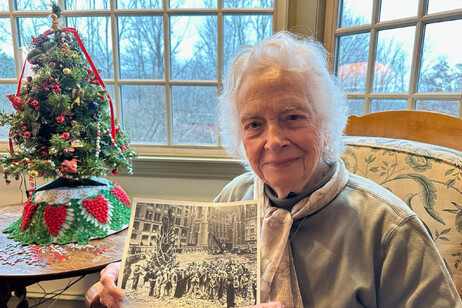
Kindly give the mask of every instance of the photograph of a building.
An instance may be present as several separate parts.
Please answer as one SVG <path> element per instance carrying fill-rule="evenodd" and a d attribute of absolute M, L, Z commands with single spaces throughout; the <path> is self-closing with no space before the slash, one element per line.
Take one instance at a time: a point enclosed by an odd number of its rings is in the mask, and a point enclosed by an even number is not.
<path fill-rule="evenodd" d="M 134 215 L 129 232 L 129 244 L 124 255 L 123 274 L 120 278 L 120 285 L 128 299 L 139 304 L 155 307 L 226 307 L 249 306 L 257 302 L 257 233 L 257 201 L 248 201 L 236 203 L 216 203 L 212 204 L 158 200 L 141 200 L 134 203 Z"/>

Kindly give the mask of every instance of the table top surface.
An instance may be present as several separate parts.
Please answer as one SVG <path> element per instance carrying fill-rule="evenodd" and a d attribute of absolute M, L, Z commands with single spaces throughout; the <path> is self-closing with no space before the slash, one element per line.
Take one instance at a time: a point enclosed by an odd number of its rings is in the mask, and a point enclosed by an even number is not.
<path fill-rule="evenodd" d="M 33 283 L 38 281 L 72 277 L 98 272 L 110 263 L 120 261 L 122 257 L 124 248 L 125 241 L 128 231 L 126 229 L 101 239 L 92 240 L 86 245 L 80 245 L 73 243 L 62 245 L 55 244 L 50 246 L 28 245 L 21 245 L 13 240 L 8 238 L 6 233 L 0 232 L 0 280 L 6 279 L 11 282 L 16 282 Z M 7 227 L 13 222 L 21 217 L 23 206 L 19 204 L 0 207 L 0 231 Z"/>

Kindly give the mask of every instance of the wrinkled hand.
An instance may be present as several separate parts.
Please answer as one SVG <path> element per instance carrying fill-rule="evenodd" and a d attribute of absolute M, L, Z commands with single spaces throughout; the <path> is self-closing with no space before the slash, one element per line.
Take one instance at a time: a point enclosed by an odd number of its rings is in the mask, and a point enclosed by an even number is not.
<path fill-rule="evenodd" d="M 275 301 L 277 302 L 263 303 L 259 304 L 254 306 L 251 307 L 253 308 L 286 308 L 286 306 L 281 302 L 279 301 Z"/>
<path fill-rule="evenodd" d="M 99 293 L 101 303 L 109 308 L 120 308 L 119 303 L 123 298 L 123 294 L 121 289 L 116 286 L 116 283 L 118 278 L 121 262 L 112 263 L 107 266 L 101 271 L 101 275 L 100 282 L 103 285 Z"/>

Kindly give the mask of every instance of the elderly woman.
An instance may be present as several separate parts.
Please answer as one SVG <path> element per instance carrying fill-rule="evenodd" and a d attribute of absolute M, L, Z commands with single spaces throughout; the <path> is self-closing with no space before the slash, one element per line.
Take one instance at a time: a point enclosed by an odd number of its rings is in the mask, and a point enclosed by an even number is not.
<path fill-rule="evenodd" d="M 431 239 L 417 216 L 402 201 L 387 190 L 368 180 L 348 173 L 339 157 L 342 150 L 342 134 L 346 121 L 344 97 L 327 69 L 325 51 L 320 44 L 310 40 L 301 40 L 286 32 L 280 32 L 252 47 L 244 47 L 233 60 L 224 83 L 224 90 L 219 99 L 219 119 L 222 131 L 223 143 L 231 154 L 240 158 L 252 170 L 236 178 L 223 189 L 216 201 L 231 201 L 257 199 L 261 202 L 263 216 L 261 232 L 261 297 L 262 307 L 386 307 L 462 307 L 459 297 L 448 272 Z M 104 303 L 122 299 L 120 291 L 114 287 L 111 273 L 118 270 L 108 268 L 102 279 L 105 289 L 101 297 Z"/>

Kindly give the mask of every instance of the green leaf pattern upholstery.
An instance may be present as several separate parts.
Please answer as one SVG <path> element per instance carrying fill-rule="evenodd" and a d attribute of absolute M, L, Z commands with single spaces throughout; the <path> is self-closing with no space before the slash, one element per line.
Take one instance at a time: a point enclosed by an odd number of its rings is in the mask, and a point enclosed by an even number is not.
<path fill-rule="evenodd" d="M 459 293 L 462 294 L 462 152 L 440 146 L 399 139 L 344 136 L 346 148 L 342 158 L 347 168 L 351 172 L 370 179 L 388 189 L 403 200 L 422 220 L 449 269 Z"/>

